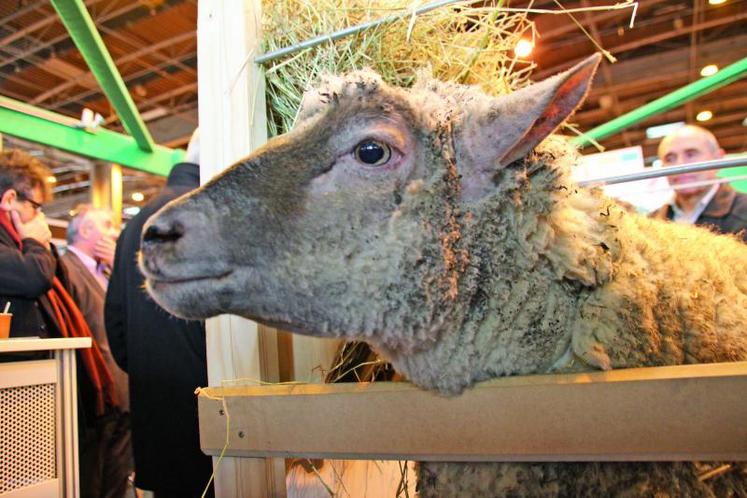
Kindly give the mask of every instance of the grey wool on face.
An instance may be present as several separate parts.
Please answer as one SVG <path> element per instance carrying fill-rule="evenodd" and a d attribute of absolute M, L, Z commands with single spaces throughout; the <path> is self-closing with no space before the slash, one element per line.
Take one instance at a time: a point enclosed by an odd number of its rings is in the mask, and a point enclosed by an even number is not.
<path fill-rule="evenodd" d="M 365 339 L 414 384 L 454 395 L 478 381 L 502 375 L 739 360 L 747 360 L 747 276 L 725 270 L 744 266 L 747 248 L 731 236 L 718 237 L 702 229 L 665 224 L 629 214 L 598 193 L 577 187 L 567 177 L 576 154 L 563 140 L 547 136 L 581 103 L 599 60 L 596 56 L 553 78 L 500 98 L 487 97 L 474 88 L 428 80 L 409 90 L 390 87 L 368 70 L 330 79 L 305 96 L 297 128 L 276 138 L 193 193 L 167 205 L 148 222 L 144 231 L 141 266 L 154 299 L 173 314 L 194 319 L 230 312 L 304 334 Z M 508 480 L 530 468 L 480 467 L 480 474 Z M 460 467 L 423 464 L 442 477 Z M 615 472 L 601 464 L 594 480 Z"/>

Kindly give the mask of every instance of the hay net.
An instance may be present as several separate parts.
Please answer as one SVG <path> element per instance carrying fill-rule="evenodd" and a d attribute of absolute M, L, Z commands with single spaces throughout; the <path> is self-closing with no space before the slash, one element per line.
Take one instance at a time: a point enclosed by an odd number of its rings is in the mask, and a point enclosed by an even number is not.
<path fill-rule="evenodd" d="M 501 95 L 527 85 L 534 65 L 529 61 L 518 59 L 512 50 L 520 39 L 534 40 L 534 26 L 525 13 L 509 13 L 499 10 L 503 1 L 483 2 L 477 8 L 462 1 L 415 16 L 413 11 L 426 2 L 410 3 L 392 0 L 367 1 L 363 0 L 264 0 L 263 5 L 263 49 L 266 53 L 353 26 L 387 17 L 398 15 L 398 19 L 333 42 L 327 42 L 269 62 L 265 66 L 266 73 L 268 132 L 272 136 L 284 133 L 293 127 L 304 90 L 314 87 L 322 74 L 341 74 L 366 67 L 377 71 L 388 84 L 410 87 L 420 71 L 430 72 L 437 79 L 478 86 L 488 94 Z"/>

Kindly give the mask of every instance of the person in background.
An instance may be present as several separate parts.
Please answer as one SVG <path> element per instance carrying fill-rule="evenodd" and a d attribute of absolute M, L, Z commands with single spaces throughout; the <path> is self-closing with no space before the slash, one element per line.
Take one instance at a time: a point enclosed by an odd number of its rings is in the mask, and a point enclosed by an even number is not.
<path fill-rule="evenodd" d="M 185 162 L 173 166 L 163 191 L 128 222 L 117 243 L 114 264 L 105 302 L 105 321 L 111 349 L 116 361 L 129 375 L 133 450 L 135 465 L 135 483 L 138 488 L 152 490 L 156 498 L 183 498 L 200 497 L 212 474 L 212 460 L 200 451 L 195 388 L 207 385 L 207 370 L 204 323 L 183 321 L 169 314 L 157 305 L 144 291 L 144 278 L 137 267 L 136 255 L 140 248 L 142 227 L 148 218 L 169 201 L 199 186 L 199 145 L 196 131 L 188 148 Z M 213 496 L 212 487 L 207 496 Z"/>
<path fill-rule="evenodd" d="M 747 241 L 747 195 L 738 193 L 727 183 L 708 183 L 717 180 L 717 171 L 711 170 L 700 172 L 669 176 L 668 180 L 675 192 L 674 200 L 650 214 L 655 218 L 672 220 L 676 222 L 708 226 L 720 233 L 741 233 L 743 240 Z M 676 130 L 661 141 L 658 150 L 658 155 L 664 166 L 679 166 L 697 162 L 719 159 L 724 156 L 724 152 L 711 132 L 699 126 L 687 125 Z"/>
<path fill-rule="evenodd" d="M 107 498 L 122 498 L 127 494 L 129 476 L 133 471 L 129 424 L 129 400 L 127 375 L 118 367 L 111 353 L 104 323 L 104 302 L 109 275 L 113 262 L 117 234 L 112 211 L 94 208 L 86 203 L 75 208 L 75 215 L 68 225 L 67 236 L 67 252 L 60 258 L 67 272 L 71 296 L 80 309 L 101 351 L 107 366 L 112 374 L 120 404 L 119 408 L 93 420 L 80 443 L 80 479 L 83 495 Z"/>
<path fill-rule="evenodd" d="M 74 337 L 87 337 L 93 339 L 91 348 L 77 350 L 78 422 L 79 446 L 85 451 L 84 443 L 96 421 L 119 409 L 118 400 L 113 379 L 95 339 L 82 313 L 70 295 L 69 277 L 51 242 L 51 234 L 42 211 L 43 203 L 51 198 L 47 182 L 51 172 L 35 158 L 19 150 L 0 151 L 0 300 L 10 301 L 13 318 L 11 324 L 11 337 L 38 336 L 43 338 Z M 89 487 L 91 481 L 87 479 L 84 466 L 87 459 L 82 450 L 80 460 L 82 464 L 81 494 L 82 498 L 98 498 L 102 496 Z M 38 354 L 25 358 L 2 355 L 0 361 L 38 358 Z"/>
<path fill-rule="evenodd" d="M 11 302 L 10 311 L 13 315 L 10 337 L 30 336 L 49 337 L 59 337 L 58 330 L 49 330 L 49 325 L 56 326 L 49 318 L 53 315 L 52 306 L 47 296 L 57 272 L 57 260 L 51 248 L 51 233 L 41 208 L 51 195 L 46 179 L 50 174 L 49 170 L 35 158 L 19 150 L 6 150 L 0 154 L 0 307 Z"/>

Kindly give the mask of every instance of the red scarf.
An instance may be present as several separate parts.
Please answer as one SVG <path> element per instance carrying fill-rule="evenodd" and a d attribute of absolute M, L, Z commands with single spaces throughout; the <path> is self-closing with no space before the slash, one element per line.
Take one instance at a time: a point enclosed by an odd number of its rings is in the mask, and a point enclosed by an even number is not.
<path fill-rule="evenodd" d="M 107 404 L 113 408 L 118 405 L 113 378 L 106 365 L 100 350 L 80 310 L 58 278 L 54 277 L 52 288 L 46 293 L 50 302 L 62 336 L 67 338 L 74 337 L 92 337 L 92 347 L 78 350 L 79 356 L 89 377 L 96 391 L 96 415 L 103 415 Z M 23 246 L 22 241 L 7 213 L 0 213 L 0 225 L 11 237 L 21 250 Z"/>

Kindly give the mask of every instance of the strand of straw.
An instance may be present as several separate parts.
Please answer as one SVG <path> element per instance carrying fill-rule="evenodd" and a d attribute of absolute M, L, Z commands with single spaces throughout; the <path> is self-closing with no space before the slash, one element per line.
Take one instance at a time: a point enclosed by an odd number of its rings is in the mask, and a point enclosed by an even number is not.
<path fill-rule="evenodd" d="M 409 15 L 413 16 L 423 14 L 435 9 L 452 4 L 463 3 L 452 0 L 441 0 L 423 6 L 414 10 L 408 9 L 401 13 L 341 30 L 336 32 L 318 36 L 300 43 L 279 49 L 259 56 L 254 59 L 254 64 L 265 64 L 277 58 L 285 56 L 302 49 L 309 48 L 328 42 L 333 42 L 340 39 L 383 24 L 389 24 Z M 568 9 L 562 8 L 561 10 L 529 8 L 503 8 L 496 9 L 502 12 L 516 13 L 561 14 L 568 14 L 578 12 L 587 12 L 605 10 L 633 9 L 633 15 L 631 19 L 631 26 L 637 9 L 637 2 L 624 2 L 611 5 L 596 6 Z M 475 3 L 472 1 L 468 1 L 463 4 Z"/>
<path fill-rule="evenodd" d="M 11 303 L 12 302 L 8 301 L 5 306 L 3 313 L 8 315 L 11 304 Z"/>

